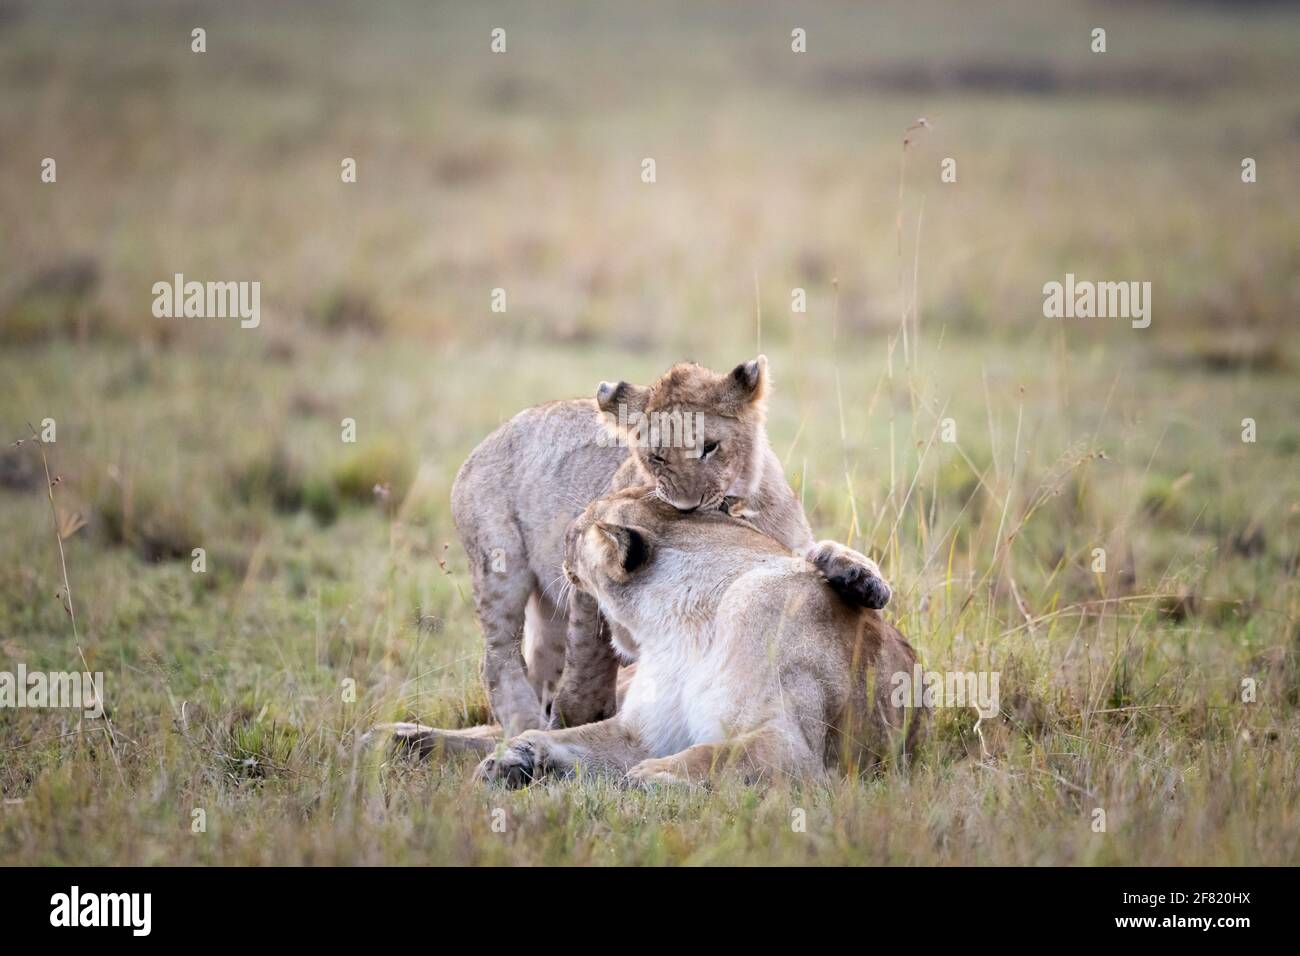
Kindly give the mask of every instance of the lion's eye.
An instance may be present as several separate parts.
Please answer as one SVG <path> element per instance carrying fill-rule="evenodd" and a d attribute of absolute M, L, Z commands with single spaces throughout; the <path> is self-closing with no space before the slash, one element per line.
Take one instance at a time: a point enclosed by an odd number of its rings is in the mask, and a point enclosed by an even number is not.
<path fill-rule="evenodd" d="M 702 458 L 706 458 L 716 451 L 719 446 L 719 443 L 715 441 L 711 441 L 704 444 L 702 454 Z"/>
<path fill-rule="evenodd" d="M 650 458 L 653 463 L 659 465 L 664 465 L 665 459 L 661 455 L 655 454 L 651 454 Z"/>

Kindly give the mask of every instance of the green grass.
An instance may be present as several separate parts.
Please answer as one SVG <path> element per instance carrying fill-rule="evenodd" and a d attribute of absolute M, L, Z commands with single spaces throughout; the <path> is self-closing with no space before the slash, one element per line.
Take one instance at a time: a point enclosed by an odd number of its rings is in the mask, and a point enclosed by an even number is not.
<path fill-rule="evenodd" d="M 1272 864 L 1300 862 L 1300 403 L 1293 326 L 1300 198 L 1283 173 L 1300 159 L 1293 66 L 1300 18 L 1270 8 L 1229 25 L 1215 7 L 1103 9 L 1113 52 L 1086 54 L 1091 9 L 1002 4 L 969 17 L 911 4 L 808 7 L 809 55 L 790 58 L 786 16 L 722 5 L 668 20 L 633 7 L 540 15 L 530 6 L 391 6 L 371 22 L 341 3 L 308 20 L 210 7 L 21 7 L 0 42 L 0 142 L 0 202 L 17 213 L 0 236 L 0 422 L 7 442 L 52 417 L 56 509 L 69 535 L 63 543 L 80 641 L 57 596 L 64 580 L 35 444 L 0 450 L 0 670 L 103 670 L 109 719 L 80 721 L 72 711 L 0 709 L 0 858 L 7 863 L 775 863 Z M 498 423 L 530 403 L 592 393 L 601 379 L 647 380 L 685 356 L 726 368 L 763 349 L 776 380 L 768 430 L 818 533 L 875 552 L 897 589 L 889 612 L 933 670 L 998 670 L 1003 714 L 976 727 L 972 711 L 938 711 L 929 745 L 909 772 L 821 787 L 640 792 L 582 779 L 511 793 L 472 786 L 467 762 L 417 766 L 355 749 L 357 736 L 380 720 L 468 726 L 486 718 L 468 576 L 448 515 L 448 488 L 464 455 Z M 149 286 L 173 274 L 263 281 L 262 327 L 151 317 Z M 1064 274 L 1154 282 L 1153 326 L 1043 319 L 1041 284 Z M 948 89 L 944 70 L 1047 63 L 1062 87 L 1021 89 L 1013 71 L 982 90 Z M 934 124 L 909 146 L 898 236 L 901 132 L 919 114 Z M 479 50 L 498 21 L 510 27 L 505 63 Z M 941 186 L 935 170 L 944 155 L 959 158 L 959 184 Z M 188 30 L 209 27 L 207 59 L 188 53 Z M 1261 182 L 1239 183 L 1240 156 L 1260 158 Z M 338 183 L 338 159 L 358 157 L 357 187 Z M 42 156 L 59 157 L 59 184 L 38 183 Z M 654 188 L 636 181 L 643 155 L 660 161 Z M 493 287 L 509 288 L 509 313 L 487 310 Z M 789 313 L 794 285 L 808 288 L 808 314 Z M 342 419 L 356 419 L 357 443 L 340 441 Z M 938 440 L 942 419 L 954 419 L 956 443 Z"/>
<path fill-rule="evenodd" d="M 67 559 L 87 661 L 105 672 L 115 748 L 102 720 L 80 724 L 58 711 L 2 711 L 4 809 L 0 838 L 7 860 L 121 862 L 1294 862 L 1297 853 L 1296 536 L 1294 479 L 1283 443 L 1300 408 L 1285 376 L 1202 377 L 1199 399 L 1180 397 L 1180 422 L 1138 414 L 1177 392 L 1179 377 L 1115 356 L 1069 370 L 1070 403 L 1057 405 L 1055 367 L 1032 353 L 966 343 L 937 349 L 913 380 L 921 395 L 958 408 L 958 446 L 924 445 L 932 424 L 898 408 L 895 445 L 900 483 L 889 491 L 889 413 L 869 408 L 882 354 L 839 355 L 860 530 L 853 535 L 833 393 L 811 387 L 830 355 L 812 363 L 775 351 L 771 359 L 786 388 L 775 396 L 772 433 L 821 533 L 874 546 L 900 588 L 891 612 L 932 668 L 999 670 L 1004 717 L 983 723 L 984 756 L 969 713 L 941 711 L 927 752 L 910 774 L 799 792 L 724 787 L 712 794 L 638 793 L 583 781 L 514 794 L 479 790 L 467 782 L 468 766 L 408 767 L 354 754 L 355 735 L 380 720 L 416 717 L 445 725 L 478 722 L 484 713 L 467 576 L 451 535 L 445 501 L 452 473 L 475 437 L 542 389 L 538 382 L 489 380 L 473 371 L 501 361 L 500 348 L 439 360 L 435 387 L 416 372 L 427 357 L 407 348 L 361 347 L 348 359 L 358 382 L 397 382 L 387 410 L 359 414 L 361 454 L 390 431 L 404 436 L 419 478 L 402 504 L 344 502 L 334 524 L 245 495 L 218 467 L 262 441 L 244 416 L 260 407 L 267 422 L 298 383 L 321 380 L 315 352 L 290 368 L 236 362 L 220 387 L 204 379 L 213 356 L 172 358 L 167 420 L 184 421 L 204 408 L 225 408 L 205 429 L 209 454 L 138 459 L 127 450 L 158 425 L 152 391 L 108 406 L 50 447 L 60 509 L 83 511 L 90 525 L 67 542 Z M 46 504 L 38 489 L 5 495 L 4 654 L 33 668 L 73 668 L 77 652 L 55 594 L 61 578 Z M 147 563 L 130 543 L 107 540 L 91 479 L 111 461 L 134 487 L 185 496 L 185 544 L 208 549 L 208 572 L 193 574 L 188 558 Z M 63 381 L 60 397 L 40 409 L 69 424 L 130 355 L 64 349 L 25 358 L 18 382 Z M 538 355 L 538 366 L 576 382 L 607 378 L 610 361 L 655 367 L 668 359 L 564 351 Z M 318 422 L 317 440 L 295 442 L 305 474 L 330 476 L 347 455 L 331 422 Z M 1256 407 L 1274 437 L 1243 446 L 1234 419 Z M 1173 595 L 1192 595 L 1194 611 L 1180 617 L 1161 610 Z M 1108 549 L 1107 574 L 1089 572 L 1093 546 Z M 1242 677 L 1258 681 L 1258 702 L 1239 702 Z M 1107 810 L 1107 834 L 1091 832 L 1093 808 Z M 1262 545 L 1241 554 L 1246 529 L 1259 527 Z M 206 811 L 207 833 L 190 833 L 192 809 Z M 791 831 L 793 809 L 807 811 L 807 833 Z M 495 808 L 506 809 L 507 833 L 492 832 Z M 1000 363 L 985 403 L 982 372 Z"/>

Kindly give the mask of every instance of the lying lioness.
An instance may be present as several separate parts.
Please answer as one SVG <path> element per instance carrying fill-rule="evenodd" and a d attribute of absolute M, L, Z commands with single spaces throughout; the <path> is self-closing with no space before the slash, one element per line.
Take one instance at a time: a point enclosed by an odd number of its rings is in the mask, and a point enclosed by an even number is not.
<path fill-rule="evenodd" d="M 640 658 L 620 710 L 613 718 L 571 729 L 525 731 L 478 765 L 476 777 L 519 787 L 546 774 L 567 775 L 580 765 L 588 772 L 625 775 L 634 782 L 702 782 L 725 770 L 752 782 L 774 777 L 817 778 L 834 766 L 851 771 L 877 766 L 887 755 L 913 752 L 925 712 L 890 704 L 891 674 L 911 673 L 917 657 L 907 641 L 874 610 L 851 607 L 838 598 L 815 568 L 745 521 L 738 503 L 723 511 L 681 513 L 646 487 L 619 492 L 592 503 L 571 525 L 566 536 L 564 569 L 572 584 L 598 599 L 602 612 L 640 637 Z"/>

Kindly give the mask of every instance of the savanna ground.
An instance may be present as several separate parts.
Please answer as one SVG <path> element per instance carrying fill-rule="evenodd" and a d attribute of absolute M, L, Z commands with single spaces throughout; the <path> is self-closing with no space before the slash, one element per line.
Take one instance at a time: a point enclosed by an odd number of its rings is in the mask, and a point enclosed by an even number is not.
<path fill-rule="evenodd" d="M 0 420 L 11 441 L 54 418 L 58 440 L 0 453 L 0 669 L 105 671 L 107 720 L 62 710 L 0 709 L 0 859 L 9 864 L 292 863 L 1294 863 L 1300 860 L 1300 482 L 1296 328 L 1300 269 L 1300 15 L 1283 6 L 1200 4 L 761 5 L 4 3 L 0 6 Z M 647 380 L 683 357 L 726 368 L 763 350 L 775 374 L 769 432 L 818 533 L 875 552 L 898 589 L 889 611 L 932 669 L 998 671 L 1002 714 L 978 727 L 972 710 L 940 710 L 927 749 L 909 772 L 812 788 L 635 791 L 583 779 L 503 793 L 469 784 L 467 762 L 425 767 L 357 753 L 357 734 L 383 719 L 471 725 L 486 718 L 468 576 L 448 515 L 448 488 L 465 453 L 516 409 L 551 398 L 591 394 L 600 379 Z M 1042 284 L 1064 276 L 1153 282 L 1153 324 L 1042 317 Z M 173 275 L 262 282 L 262 323 L 152 317 L 150 286 Z M 63 610 L 58 523 L 78 630 Z M 487 52 L 493 26 L 507 28 L 508 53 Z M 1089 30 L 1107 27 L 1108 52 L 1089 52 Z M 342 157 L 357 159 L 359 182 L 340 183 Z M 808 30 L 808 53 L 789 52 L 793 27 Z M 57 477 L 51 515 L 40 451 Z M 206 28 L 208 53 L 190 52 L 192 27 Z M 957 183 L 939 182 L 942 158 L 957 159 Z M 1244 156 L 1258 160 L 1259 182 L 1241 183 Z M 657 183 L 640 182 L 642 158 L 656 158 Z M 792 288 L 807 289 L 807 313 L 791 312 Z M 45 156 L 57 159 L 57 183 L 38 178 Z M 507 289 L 508 312 L 489 311 L 495 287 Z M 340 441 L 341 419 L 356 419 L 357 443 Z"/>

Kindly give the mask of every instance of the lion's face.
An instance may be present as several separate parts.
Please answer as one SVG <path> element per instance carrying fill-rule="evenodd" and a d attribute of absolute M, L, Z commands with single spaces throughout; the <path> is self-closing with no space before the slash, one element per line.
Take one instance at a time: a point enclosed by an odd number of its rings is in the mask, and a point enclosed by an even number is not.
<path fill-rule="evenodd" d="M 698 409 L 674 408 L 666 412 L 669 421 L 684 420 L 693 423 L 684 440 L 661 428 L 650 437 L 657 440 L 635 445 L 633 451 L 642 470 L 653 485 L 657 495 L 680 511 L 709 510 L 717 508 L 723 498 L 737 487 L 748 484 L 754 460 L 758 426 L 754 422 L 721 416 Z"/>
<path fill-rule="evenodd" d="M 675 365 L 649 388 L 607 383 L 601 385 L 596 398 L 603 413 L 620 423 L 635 461 L 660 498 L 680 511 L 715 510 L 726 495 L 748 495 L 758 482 L 764 436 L 766 359 L 762 356 L 723 375 L 694 364 Z"/>

